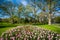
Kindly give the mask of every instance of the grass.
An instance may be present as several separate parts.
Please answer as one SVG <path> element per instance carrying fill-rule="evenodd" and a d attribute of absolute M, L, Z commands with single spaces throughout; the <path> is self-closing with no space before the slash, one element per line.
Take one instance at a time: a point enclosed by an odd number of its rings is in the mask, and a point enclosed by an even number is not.
<path fill-rule="evenodd" d="M 20 25 L 21 26 L 22 25 L 26 25 L 24 24 L 17 24 L 5 23 L 0 23 L 0 37 L 2 33 L 10 29 Z"/>
<path fill-rule="evenodd" d="M 40 27 L 45 29 L 50 30 L 54 32 L 56 32 L 60 34 L 60 26 L 58 25 L 54 25 L 56 24 L 52 25 L 37 25 Z"/>
<path fill-rule="evenodd" d="M 0 23 L 0 35 L 7 30 L 8 30 L 15 27 L 19 25 L 20 24 L 16 24 L 6 23 Z"/>
<path fill-rule="evenodd" d="M 12 28 L 14 27 L 7 27 L 5 28 L 0 28 L 0 37 L 1 35 L 1 34 L 7 30 L 11 29 Z"/>
<path fill-rule="evenodd" d="M 19 24 L 15 24 L 7 23 L 0 23 L 0 28 L 12 27 L 14 27 L 18 25 Z"/>
<path fill-rule="evenodd" d="M 15 27 L 19 25 L 27 25 L 25 24 L 16 24 L 4 23 L 0 23 L 0 35 L 7 30 L 8 30 Z M 58 25 L 59 24 L 55 24 L 51 25 L 33 25 L 36 26 L 49 30 L 50 30 L 54 32 L 56 32 L 60 34 L 60 24 Z"/>

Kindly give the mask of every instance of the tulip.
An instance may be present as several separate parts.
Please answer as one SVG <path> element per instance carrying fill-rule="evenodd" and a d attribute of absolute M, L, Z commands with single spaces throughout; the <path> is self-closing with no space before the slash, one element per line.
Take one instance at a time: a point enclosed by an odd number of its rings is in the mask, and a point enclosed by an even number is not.
<path fill-rule="evenodd" d="M 3 35 L 1 37 L 5 38 L 9 38 L 13 40 L 21 40 L 19 39 L 24 40 L 59 40 L 59 38 L 58 38 L 60 35 L 60 34 L 55 33 L 49 30 L 46 30 L 42 28 L 31 26 L 27 26 L 29 25 L 25 26 L 19 26 L 10 30 L 1 34 Z"/>
<path fill-rule="evenodd" d="M 10 40 L 15 40 L 15 37 L 10 37 Z"/>

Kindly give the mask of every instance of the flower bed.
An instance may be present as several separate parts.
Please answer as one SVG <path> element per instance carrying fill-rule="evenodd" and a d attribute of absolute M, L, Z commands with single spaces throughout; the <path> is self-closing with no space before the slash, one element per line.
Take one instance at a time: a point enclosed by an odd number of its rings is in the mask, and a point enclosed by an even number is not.
<path fill-rule="evenodd" d="M 15 28 L 7 31 L 3 33 L 2 34 L 0 39 L 3 40 L 59 40 L 60 34 L 55 33 L 51 31 L 40 28 L 31 26 L 19 26 Z"/>

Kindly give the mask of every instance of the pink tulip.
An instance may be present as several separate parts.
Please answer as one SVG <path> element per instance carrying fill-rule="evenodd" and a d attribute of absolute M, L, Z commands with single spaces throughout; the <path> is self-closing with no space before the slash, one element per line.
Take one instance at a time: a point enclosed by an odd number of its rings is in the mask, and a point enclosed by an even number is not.
<path fill-rule="evenodd" d="M 4 40 L 4 38 L 0 37 L 0 40 Z"/>
<path fill-rule="evenodd" d="M 26 40 L 26 38 L 23 39 Z"/>
<path fill-rule="evenodd" d="M 10 37 L 10 40 L 15 40 L 15 37 Z"/>

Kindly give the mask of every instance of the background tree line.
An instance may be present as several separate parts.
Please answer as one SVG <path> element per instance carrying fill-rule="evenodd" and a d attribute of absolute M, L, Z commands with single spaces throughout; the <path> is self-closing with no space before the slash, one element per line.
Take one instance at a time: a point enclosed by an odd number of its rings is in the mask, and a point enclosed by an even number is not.
<path fill-rule="evenodd" d="M 8 16 L 10 18 L 0 18 L 0 22 L 3 21 L 13 23 L 11 24 L 18 23 L 36 23 L 43 24 L 47 24 L 51 25 L 53 23 L 60 23 L 59 19 L 60 21 L 60 12 L 59 11 L 60 5 L 59 1 L 60 2 L 59 0 L 26 0 L 26 1 L 28 4 L 24 6 L 22 3 L 17 4 L 13 4 L 11 1 L 3 0 L 4 1 L 0 0 L 1 1 L 3 2 L 1 3 L 0 4 L 0 10 L 2 10 L 0 13 L 2 16 Z M 59 16 L 55 15 L 58 13 L 59 13 Z M 57 11 L 57 9 L 58 9 L 58 10 Z"/>

